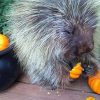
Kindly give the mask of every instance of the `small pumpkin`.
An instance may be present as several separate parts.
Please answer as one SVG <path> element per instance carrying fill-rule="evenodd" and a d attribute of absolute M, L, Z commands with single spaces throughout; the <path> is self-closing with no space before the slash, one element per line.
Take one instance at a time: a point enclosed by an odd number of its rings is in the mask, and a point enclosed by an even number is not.
<path fill-rule="evenodd" d="M 100 70 L 96 73 L 97 74 L 88 78 L 88 83 L 90 87 L 95 93 L 100 94 Z"/>
<path fill-rule="evenodd" d="M 70 72 L 70 78 L 76 79 L 79 78 L 82 73 L 83 69 L 84 70 L 81 65 L 81 63 L 77 63 Z"/>
<path fill-rule="evenodd" d="M 2 34 L 0 34 L 0 51 L 7 49 L 10 45 L 10 41 L 8 37 Z"/>
<path fill-rule="evenodd" d="M 92 96 L 90 96 L 85 99 L 87 100 L 97 100 Z"/>

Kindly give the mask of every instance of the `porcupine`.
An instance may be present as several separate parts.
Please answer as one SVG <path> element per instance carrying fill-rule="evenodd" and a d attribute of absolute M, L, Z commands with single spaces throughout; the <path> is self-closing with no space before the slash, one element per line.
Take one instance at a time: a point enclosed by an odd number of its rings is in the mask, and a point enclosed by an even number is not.
<path fill-rule="evenodd" d="M 10 38 L 12 43 L 14 43 L 14 49 L 22 67 L 24 71 L 30 78 L 33 84 L 36 84 L 44 86 L 59 87 L 63 79 L 63 75 L 68 75 L 69 71 L 72 69 L 73 65 L 79 61 L 81 61 L 84 66 L 85 71 L 84 72 L 87 76 L 92 74 L 95 73 L 99 66 L 99 60 L 100 62 L 99 55 L 100 57 L 99 50 L 99 44 L 100 46 L 99 39 L 100 38 L 99 31 L 99 16 L 100 2 L 97 0 L 19 0 L 19 2 L 15 2 L 11 5 L 11 9 L 8 15 L 8 30 L 5 34 L 10 34 Z"/>

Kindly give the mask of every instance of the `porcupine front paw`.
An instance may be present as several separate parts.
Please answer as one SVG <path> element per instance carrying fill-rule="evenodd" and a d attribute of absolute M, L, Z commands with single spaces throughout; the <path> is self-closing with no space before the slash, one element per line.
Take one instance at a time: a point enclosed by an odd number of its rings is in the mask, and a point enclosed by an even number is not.
<path fill-rule="evenodd" d="M 88 64 L 84 63 L 83 65 L 82 63 L 83 69 L 84 67 L 83 77 L 87 78 L 89 76 L 95 75 L 95 74 L 97 71 L 97 65 L 95 63 L 91 62 Z"/>

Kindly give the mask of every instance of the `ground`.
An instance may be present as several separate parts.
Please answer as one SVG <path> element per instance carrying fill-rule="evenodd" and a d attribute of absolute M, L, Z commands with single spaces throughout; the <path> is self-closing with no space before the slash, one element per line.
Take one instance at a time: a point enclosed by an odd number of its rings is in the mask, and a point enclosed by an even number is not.
<path fill-rule="evenodd" d="M 25 75 L 24 77 L 23 77 L 14 84 L 16 85 L 14 85 L 8 89 L 8 90 L 1 93 L 0 94 L 0 100 L 87 100 L 85 99 L 89 96 L 92 96 L 96 98 L 96 100 L 100 100 L 100 95 L 98 95 L 92 92 L 90 88 L 88 86 L 86 81 L 82 79 L 80 79 L 75 82 L 70 86 L 66 87 L 66 88 L 64 91 L 63 89 L 55 90 L 51 91 L 53 90 L 48 90 L 42 87 L 34 85 L 31 84 L 29 80 Z"/>

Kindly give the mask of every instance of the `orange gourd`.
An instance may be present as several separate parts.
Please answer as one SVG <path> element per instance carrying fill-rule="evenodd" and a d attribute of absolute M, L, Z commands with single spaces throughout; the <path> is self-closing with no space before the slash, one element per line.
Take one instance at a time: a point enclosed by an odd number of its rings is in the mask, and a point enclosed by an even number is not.
<path fill-rule="evenodd" d="M 81 63 L 77 63 L 70 72 L 70 78 L 76 79 L 79 78 L 82 73 L 83 69 L 81 65 Z"/>
<path fill-rule="evenodd" d="M 10 44 L 10 42 L 9 38 L 2 34 L 0 34 L 0 51 L 4 50 L 8 48 Z"/>
<path fill-rule="evenodd" d="M 96 73 L 97 74 L 88 78 L 88 83 L 90 87 L 95 93 L 100 94 L 100 70 Z"/>

